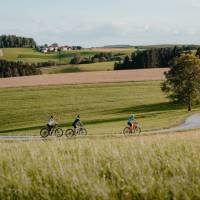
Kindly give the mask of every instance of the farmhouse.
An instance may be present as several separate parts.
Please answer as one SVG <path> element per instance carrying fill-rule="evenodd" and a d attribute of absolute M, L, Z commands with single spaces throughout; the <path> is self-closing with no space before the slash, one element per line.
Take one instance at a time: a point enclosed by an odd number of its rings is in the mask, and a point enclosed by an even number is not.
<path fill-rule="evenodd" d="M 49 46 L 40 46 L 36 49 L 39 51 L 43 53 L 53 52 L 64 51 L 76 50 L 80 50 L 83 48 L 80 46 L 71 46 L 67 45 L 61 46 L 59 47 L 57 43 L 55 43 Z"/>
<path fill-rule="evenodd" d="M 63 51 L 67 51 L 72 50 L 72 47 L 67 45 L 59 47 L 60 50 Z"/>
<path fill-rule="evenodd" d="M 50 53 L 51 52 L 57 52 L 59 48 L 58 44 L 55 43 L 53 44 L 48 47 Z"/>

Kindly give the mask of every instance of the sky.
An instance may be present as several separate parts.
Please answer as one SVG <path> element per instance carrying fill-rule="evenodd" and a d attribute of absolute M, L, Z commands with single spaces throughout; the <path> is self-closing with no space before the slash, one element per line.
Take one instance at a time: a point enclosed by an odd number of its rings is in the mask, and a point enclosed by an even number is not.
<path fill-rule="evenodd" d="M 86 47 L 92 47 L 119 44 L 141 45 L 160 44 L 200 44 L 200 0 L 0 0 L 0 34 L 11 34 L 29 37 L 33 37 L 38 44 L 51 43 L 56 42 L 60 44 L 79 45 Z"/>

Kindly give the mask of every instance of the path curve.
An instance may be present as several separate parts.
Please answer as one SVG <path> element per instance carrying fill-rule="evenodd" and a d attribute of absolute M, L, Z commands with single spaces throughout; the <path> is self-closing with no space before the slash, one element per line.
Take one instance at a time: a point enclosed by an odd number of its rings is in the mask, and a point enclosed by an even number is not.
<path fill-rule="evenodd" d="M 110 71 L 90 72 L 68 73 L 59 74 L 45 75 L 26 76 L 22 77 L 2 78 L 0 78 L 0 88 L 16 87 L 29 86 L 52 85 L 73 84 L 80 84 L 103 83 L 125 82 L 138 81 L 150 81 L 163 80 L 165 79 L 164 72 L 168 71 L 170 69 L 166 68 L 156 68 L 152 69 L 144 69 L 130 70 Z"/>
<path fill-rule="evenodd" d="M 177 126 L 166 129 L 163 129 L 159 131 L 166 132 L 173 132 L 187 130 L 196 129 L 200 128 L 200 113 L 195 113 L 197 114 L 194 114 L 185 119 L 185 121 L 179 125 L 177 125 Z"/>
<path fill-rule="evenodd" d="M 143 135 L 151 135 L 160 133 L 175 132 L 180 131 L 184 131 L 189 130 L 196 129 L 200 128 L 200 113 L 197 113 L 187 118 L 186 119 L 183 123 L 177 126 L 170 128 L 166 129 L 162 129 L 153 131 L 147 131 L 143 132 Z M 0 141 L 39 141 L 44 140 L 39 136 L 0 136 Z M 115 135 L 88 135 L 91 137 L 96 137 L 94 136 L 102 137 L 113 136 L 117 136 L 117 134 L 113 134 Z M 55 137 L 51 137 L 51 139 L 58 139 Z"/>

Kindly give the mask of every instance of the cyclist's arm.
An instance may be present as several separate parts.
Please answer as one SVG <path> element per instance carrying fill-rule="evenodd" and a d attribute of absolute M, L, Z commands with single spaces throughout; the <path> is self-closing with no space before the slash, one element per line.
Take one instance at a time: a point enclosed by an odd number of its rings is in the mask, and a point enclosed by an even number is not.
<path fill-rule="evenodd" d="M 80 120 L 79 122 L 79 125 L 82 126 L 83 126 L 83 124 Z"/>

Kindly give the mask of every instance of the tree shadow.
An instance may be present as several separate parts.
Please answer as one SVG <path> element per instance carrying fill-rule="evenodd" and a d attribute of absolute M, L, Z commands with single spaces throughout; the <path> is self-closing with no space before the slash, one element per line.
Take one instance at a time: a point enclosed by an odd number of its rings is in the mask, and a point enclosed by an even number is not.
<path fill-rule="evenodd" d="M 184 106 L 179 104 L 169 103 L 171 102 L 163 102 L 165 103 L 161 103 L 144 105 L 133 106 L 129 107 L 116 109 L 106 110 L 102 111 L 102 113 L 109 114 L 114 114 L 117 116 L 112 118 L 106 119 L 107 118 L 101 119 L 87 120 L 82 122 L 86 125 L 95 125 L 99 124 L 115 122 L 119 122 L 125 120 L 127 120 L 127 117 L 123 117 L 119 115 L 127 113 L 127 116 L 131 113 L 136 113 L 136 115 L 138 114 L 137 118 L 146 118 L 156 116 L 159 114 L 175 110 L 179 110 L 184 108 Z M 25 131 L 38 130 L 45 126 L 45 123 L 44 126 L 36 126 L 21 128 L 15 128 L 11 129 L 3 130 L 0 131 L 0 134 L 5 133 L 10 133 L 20 131 Z M 71 123 L 60 123 L 59 126 L 60 127 L 64 128 L 72 126 L 71 125 Z"/>
<path fill-rule="evenodd" d="M 105 113 L 108 114 L 115 114 L 132 113 L 144 113 L 142 114 L 151 113 L 161 113 L 170 111 L 174 110 L 178 110 L 183 109 L 183 105 L 171 103 L 172 102 L 163 102 L 165 103 L 150 104 L 134 106 L 130 106 L 130 107 L 115 109 L 102 111 Z"/>

